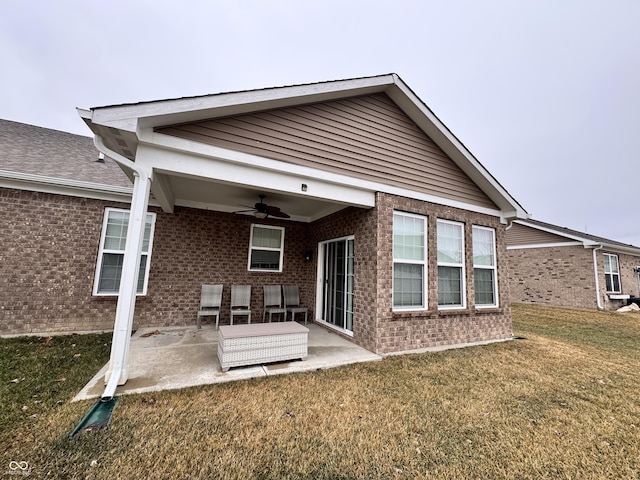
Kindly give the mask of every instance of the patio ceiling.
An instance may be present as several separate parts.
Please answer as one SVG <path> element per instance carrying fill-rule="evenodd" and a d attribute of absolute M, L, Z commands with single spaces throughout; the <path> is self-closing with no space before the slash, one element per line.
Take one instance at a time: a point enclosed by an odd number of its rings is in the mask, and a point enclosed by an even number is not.
<path fill-rule="evenodd" d="M 159 176 L 165 188 L 172 192 L 175 205 L 180 206 L 205 209 L 231 213 L 250 210 L 260 201 L 259 195 L 265 195 L 264 203 L 280 208 L 282 212 L 288 213 L 293 221 L 310 222 L 340 210 L 348 206 L 343 203 L 320 199 L 307 196 L 297 195 L 272 189 L 222 182 L 204 178 L 176 174 L 160 173 Z M 254 215 L 250 211 L 241 214 Z M 156 203 L 153 196 L 151 203 Z"/>

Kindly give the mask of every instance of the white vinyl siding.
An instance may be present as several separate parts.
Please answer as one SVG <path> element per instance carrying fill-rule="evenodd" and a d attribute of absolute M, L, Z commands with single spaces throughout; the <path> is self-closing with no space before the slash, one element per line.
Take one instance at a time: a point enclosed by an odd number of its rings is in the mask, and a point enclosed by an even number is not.
<path fill-rule="evenodd" d="M 606 287 L 606 291 L 609 293 L 621 293 L 621 288 L 618 255 L 608 254 L 603 254 L 604 260 L 604 268 Z"/>
<path fill-rule="evenodd" d="M 404 213 L 394 212 L 393 221 L 393 306 L 394 310 L 411 309 L 426 309 L 428 304 L 427 299 L 427 218 Z"/>
<path fill-rule="evenodd" d="M 437 252 L 438 274 L 438 306 L 443 309 L 452 308 L 464 308 L 466 304 L 465 283 L 464 224 L 445 220 L 437 220 Z"/>
<path fill-rule="evenodd" d="M 497 284 L 496 254 L 495 245 L 495 230 L 491 228 L 472 226 L 473 248 L 474 283 L 475 297 L 475 305 L 478 307 L 489 307 L 498 305 Z"/>
<path fill-rule="evenodd" d="M 93 295 L 118 295 L 120 286 L 129 218 L 129 211 L 112 208 L 107 208 L 105 212 L 93 290 Z M 137 295 L 146 295 L 150 265 L 151 250 L 156 216 L 152 213 L 146 213 L 145 227 L 137 288 Z"/>
<path fill-rule="evenodd" d="M 251 230 L 249 250 L 248 271 L 259 271 L 282 272 L 284 243 L 284 233 L 285 229 L 281 227 L 251 224 Z"/>

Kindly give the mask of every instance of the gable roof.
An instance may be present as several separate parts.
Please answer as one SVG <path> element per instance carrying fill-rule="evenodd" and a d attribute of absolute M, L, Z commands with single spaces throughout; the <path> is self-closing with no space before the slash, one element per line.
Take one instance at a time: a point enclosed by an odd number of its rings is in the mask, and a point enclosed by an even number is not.
<path fill-rule="evenodd" d="M 531 219 L 518 220 L 514 223 L 527 227 L 558 236 L 571 241 L 580 242 L 586 247 L 596 247 L 601 246 L 610 250 L 640 256 L 640 247 L 620 242 L 603 237 L 594 235 L 536 220 Z"/>
<path fill-rule="evenodd" d="M 108 193 L 130 195 L 132 183 L 115 161 L 107 157 L 99 161 L 100 153 L 93 144 L 92 138 L 37 126 L 0 119 L 0 186 L 47 192 L 102 198 Z"/>
<path fill-rule="evenodd" d="M 436 116 L 395 73 L 378 76 L 236 92 L 98 107 L 87 110 L 79 110 L 80 115 L 95 134 L 103 138 L 106 147 L 128 159 L 135 160 L 138 145 L 142 142 L 152 141 L 152 132 L 159 127 L 259 112 L 269 110 L 349 98 L 377 93 L 385 93 L 428 137 L 432 139 L 479 188 L 498 206 L 503 218 L 525 218 L 529 215 L 523 208 Z"/>

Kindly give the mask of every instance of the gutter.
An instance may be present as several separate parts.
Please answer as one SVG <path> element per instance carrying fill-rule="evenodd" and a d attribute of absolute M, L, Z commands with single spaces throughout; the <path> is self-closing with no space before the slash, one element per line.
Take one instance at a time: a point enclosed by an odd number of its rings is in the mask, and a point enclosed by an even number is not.
<path fill-rule="evenodd" d="M 597 256 L 596 252 L 604 247 L 602 244 L 592 250 L 593 256 L 594 269 L 595 281 L 595 285 L 597 305 L 598 310 L 602 310 L 603 308 L 600 297 L 599 282 L 599 278 L 597 264 Z"/>
<path fill-rule="evenodd" d="M 107 377 L 106 386 L 101 398 L 103 402 L 112 400 L 118 384 L 123 384 L 128 378 L 128 360 L 134 308 L 135 308 L 138 267 L 140 255 L 150 188 L 150 176 L 145 169 L 107 147 L 100 135 L 94 134 L 94 143 L 97 149 L 118 163 L 134 171 L 134 186 L 130 214 L 129 229 L 125 246 L 125 254 L 120 285 L 113 336 L 111 355 Z M 134 256 L 134 267 L 130 267 L 132 250 L 136 249 L 138 254 Z M 142 219 L 136 213 L 143 211 Z M 133 274 L 126 274 L 133 268 Z"/>

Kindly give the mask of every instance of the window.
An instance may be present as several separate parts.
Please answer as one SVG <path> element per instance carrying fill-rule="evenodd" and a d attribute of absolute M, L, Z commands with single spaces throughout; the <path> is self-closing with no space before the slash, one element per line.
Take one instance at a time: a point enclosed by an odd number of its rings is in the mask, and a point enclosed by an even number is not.
<path fill-rule="evenodd" d="M 618 259 L 618 255 L 608 254 L 603 254 L 604 258 L 604 267 L 606 287 L 606 291 L 612 293 L 620 293 L 621 291 L 620 276 Z"/>
<path fill-rule="evenodd" d="M 252 224 L 251 229 L 248 267 L 249 271 L 266 271 L 281 272 L 283 263 L 284 235 L 284 228 L 280 227 Z"/>
<path fill-rule="evenodd" d="M 472 226 L 473 246 L 474 285 L 475 293 L 475 305 L 479 307 L 492 306 L 497 306 L 497 280 L 495 244 L 495 230 L 491 228 Z"/>
<path fill-rule="evenodd" d="M 443 220 L 437 220 L 437 251 L 438 273 L 438 306 L 442 308 L 464 308 L 466 299 L 465 295 L 464 272 L 464 225 L 460 223 Z"/>
<path fill-rule="evenodd" d="M 393 219 L 393 305 L 394 309 L 422 309 L 427 308 L 427 296 L 426 233 L 427 225 L 426 218 L 420 216 L 394 212 Z"/>
<path fill-rule="evenodd" d="M 124 252 L 129 220 L 129 211 L 111 208 L 107 208 L 105 212 L 96 272 L 97 272 L 94 283 L 94 295 L 117 295 L 119 291 L 124 257 Z M 146 218 L 137 288 L 137 294 L 146 295 L 150 263 L 151 250 L 155 220 L 155 213 L 147 213 Z"/>

